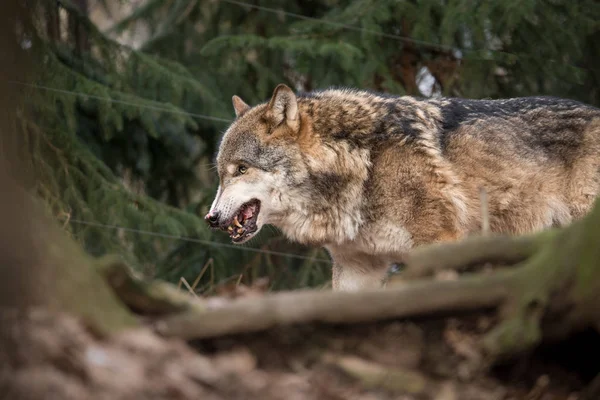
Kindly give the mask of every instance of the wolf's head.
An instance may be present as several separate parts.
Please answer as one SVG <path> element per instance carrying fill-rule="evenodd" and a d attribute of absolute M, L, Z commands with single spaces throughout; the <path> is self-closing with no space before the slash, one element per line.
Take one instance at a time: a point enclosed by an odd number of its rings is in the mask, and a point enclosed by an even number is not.
<path fill-rule="evenodd" d="M 217 165 L 220 183 L 213 204 L 205 218 L 211 227 L 227 231 L 235 244 L 250 240 L 266 223 L 281 228 L 289 238 L 308 243 L 325 242 L 333 235 L 340 237 L 355 233 L 359 218 L 354 207 L 361 197 L 362 183 L 354 185 L 347 172 L 357 163 L 353 157 L 338 156 L 345 153 L 334 144 L 323 146 L 322 139 L 313 126 L 311 105 L 302 104 L 290 88 L 282 84 L 277 86 L 268 102 L 250 108 L 238 95 L 232 98 L 236 119 L 224 134 L 217 156 Z"/>

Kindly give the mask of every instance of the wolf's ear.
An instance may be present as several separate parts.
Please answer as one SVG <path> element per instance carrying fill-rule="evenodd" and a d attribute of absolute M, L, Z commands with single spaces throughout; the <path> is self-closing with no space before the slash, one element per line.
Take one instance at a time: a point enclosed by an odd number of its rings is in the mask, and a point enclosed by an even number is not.
<path fill-rule="evenodd" d="M 267 107 L 267 113 L 275 125 L 279 125 L 285 121 L 290 127 L 295 128 L 298 124 L 298 107 L 296 95 L 294 93 L 289 87 L 284 84 L 279 84 L 275 89 L 271 99 Z"/>
<path fill-rule="evenodd" d="M 243 101 L 239 96 L 235 95 L 232 97 L 232 101 L 236 116 L 237 117 L 246 111 L 251 107 Z"/>

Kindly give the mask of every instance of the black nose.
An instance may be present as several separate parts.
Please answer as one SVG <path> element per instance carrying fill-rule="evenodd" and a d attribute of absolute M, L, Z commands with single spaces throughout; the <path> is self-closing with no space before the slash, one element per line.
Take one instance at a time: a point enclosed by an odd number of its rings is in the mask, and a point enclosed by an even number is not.
<path fill-rule="evenodd" d="M 206 220 L 210 227 L 214 228 L 218 226 L 219 217 L 219 213 L 217 212 L 213 213 L 209 213 L 205 216 L 205 220 Z"/>

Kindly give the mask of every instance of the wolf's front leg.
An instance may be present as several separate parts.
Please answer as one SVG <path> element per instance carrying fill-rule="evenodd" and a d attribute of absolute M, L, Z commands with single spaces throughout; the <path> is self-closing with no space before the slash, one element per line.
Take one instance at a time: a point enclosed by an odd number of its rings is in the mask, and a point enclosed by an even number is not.
<path fill-rule="evenodd" d="M 354 291 L 368 289 L 374 289 L 382 287 L 386 271 L 386 267 L 373 269 L 371 268 L 365 268 L 365 265 L 358 265 L 346 264 L 342 265 L 334 261 L 332 269 L 332 289 L 335 291 Z"/>

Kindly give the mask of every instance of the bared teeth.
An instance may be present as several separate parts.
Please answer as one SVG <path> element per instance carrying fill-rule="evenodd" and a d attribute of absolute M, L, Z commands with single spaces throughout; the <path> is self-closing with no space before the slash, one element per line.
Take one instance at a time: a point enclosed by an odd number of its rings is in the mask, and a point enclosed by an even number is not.
<path fill-rule="evenodd" d="M 242 228 L 242 226 L 240 222 L 239 223 L 238 218 L 236 215 L 234 218 L 234 221 L 233 221 L 235 225 L 239 228 Z"/>
<path fill-rule="evenodd" d="M 242 228 L 238 228 L 237 231 L 238 234 L 242 234 L 244 231 L 244 229 Z"/>
<path fill-rule="evenodd" d="M 236 235 L 232 236 L 233 239 L 236 239 L 240 237 L 242 235 L 238 234 L 234 234 Z"/>
<path fill-rule="evenodd" d="M 230 232 L 232 232 L 234 230 L 233 226 L 230 226 L 226 229 Z"/>

